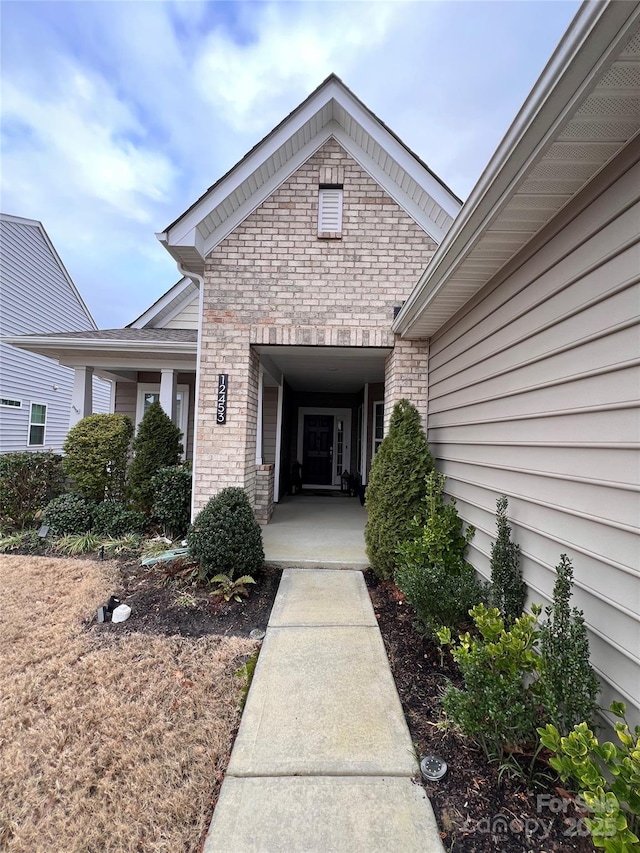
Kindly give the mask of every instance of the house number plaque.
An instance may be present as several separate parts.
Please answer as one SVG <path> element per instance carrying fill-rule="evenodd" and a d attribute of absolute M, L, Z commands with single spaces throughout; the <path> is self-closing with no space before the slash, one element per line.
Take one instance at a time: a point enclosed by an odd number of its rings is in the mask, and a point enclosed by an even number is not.
<path fill-rule="evenodd" d="M 219 374 L 218 379 L 218 388 L 216 414 L 216 424 L 226 424 L 227 403 L 228 381 L 228 374 Z"/>

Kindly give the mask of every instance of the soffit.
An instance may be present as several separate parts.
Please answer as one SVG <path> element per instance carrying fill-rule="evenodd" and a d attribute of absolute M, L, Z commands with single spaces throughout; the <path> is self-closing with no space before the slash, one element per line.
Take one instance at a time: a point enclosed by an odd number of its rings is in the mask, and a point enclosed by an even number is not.
<path fill-rule="evenodd" d="M 636 22 L 631 32 L 577 101 L 513 182 L 510 188 L 470 239 L 452 231 L 445 243 L 407 302 L 408 310 L 395 321 L 394 330 L 409 338 L 428 338 L 518 254 L 640 131 L 640 25 Z M 436 266 L 458 252 L 458 256 L 450 265 L 450 271 L 438 276 Z M 412 317 L 407 317 L 410 300 L 413 304 Z"/>
<path fill-rule="evenodd" d="M 376 383 L 384 381 L 384 366 L 385 360 L 391 349 L 387 348 L 359 348 L 278 346 L 259 345 L 253 348 L 261 356 L 267 365 L 276 367 L 293 390 L 310 392 L 355 393 L 361 390 L 365 383 Z M 266 384 L 274 384 L 272 380 L 266 378 Z"/>

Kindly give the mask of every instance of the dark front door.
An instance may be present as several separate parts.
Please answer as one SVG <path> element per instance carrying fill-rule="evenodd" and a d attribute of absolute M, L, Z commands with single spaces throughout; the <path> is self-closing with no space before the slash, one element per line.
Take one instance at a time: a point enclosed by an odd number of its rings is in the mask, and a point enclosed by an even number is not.
<path fill-rule="evenodd" d="M 330 415 L 304 415 L 303 450 L 303 480 L 305 484 L 322 485 L 332 485 L 332 463 L 333 447 L 334 417 Z"/>

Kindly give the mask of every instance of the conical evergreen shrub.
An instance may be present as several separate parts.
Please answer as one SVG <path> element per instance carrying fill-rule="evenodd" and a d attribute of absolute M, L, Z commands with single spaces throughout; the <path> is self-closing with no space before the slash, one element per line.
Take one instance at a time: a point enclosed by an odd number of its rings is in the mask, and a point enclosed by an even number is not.
<path fill-rule="evenodd" d="M 417 408 L 406 399 L 402 399 L 395 405 L 391 416 L 389 430 L 373 460 L 366 493 L 368 519 L 365 530 L 365 539 L 368 555 L 372 569 L 380 579 L 391 578 L 397 562 L 397 549 L 399 544 L 410 538 L 412 519 L 420 514 L 426 491 L 425 477 L 434 469 L 434 460 L 430 453 Z"/>
<path fill-rule="evenodd" d="M 179 462 L 182 451 L 181 432 L 164 411 L 159 402 L 155 401 L 148 407 L 140 424 L 133 442 L 134 457 L 129 468 L 129 494 L 132 502 L 136 508 L 149 514 L 154 500 L 153 478 L 161 468 L 173 466 Z"/>

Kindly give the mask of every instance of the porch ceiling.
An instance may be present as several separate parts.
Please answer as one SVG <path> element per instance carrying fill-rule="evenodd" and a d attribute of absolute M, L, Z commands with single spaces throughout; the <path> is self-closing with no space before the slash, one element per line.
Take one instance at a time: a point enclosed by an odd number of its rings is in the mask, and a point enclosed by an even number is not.
<path fill-rule="evenodd" d="M 292 389 L 298 391 L 344 393 L 354 393 L 360 390 L 365 383 L 378 383 L 384 381 L 384 364 L 387 355 L 391 352 L 391 348 L 362 348 L 279 346 L 258 345 L 253 348 L 259 354 L 265 370 L 265 384 L 276 384 L 281 374 Z"/>

